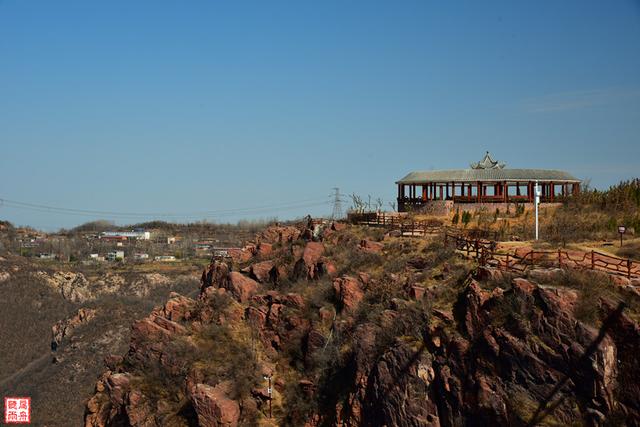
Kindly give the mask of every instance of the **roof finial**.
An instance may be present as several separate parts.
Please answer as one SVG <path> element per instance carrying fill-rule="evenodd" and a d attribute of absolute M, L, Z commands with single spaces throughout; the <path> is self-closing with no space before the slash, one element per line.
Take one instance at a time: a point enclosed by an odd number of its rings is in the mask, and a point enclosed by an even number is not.
<path fill-rule="evenodd" d="M 474 163 L 470 164 L 471 169 L 502 169 L 505 167 L 505 163 L 501 162 L 495 161 L 491 158 L 489 151 L 487 151 L 484 157 L 481 161 Z"/>

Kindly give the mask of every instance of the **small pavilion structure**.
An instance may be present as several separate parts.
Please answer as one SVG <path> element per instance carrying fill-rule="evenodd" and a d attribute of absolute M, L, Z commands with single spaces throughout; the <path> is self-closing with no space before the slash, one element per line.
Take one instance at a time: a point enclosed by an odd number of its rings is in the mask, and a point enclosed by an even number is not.
<path fill-rule="evenodd" d="M 504 163 L 493 160 L 488 151 L 482 160 L 471 164 L 469 169 L 451 170 L 418 171 L 412 172 L 396 182 L 398 189 L 398 210 L 402 212 L 417 209 L 431 202 L 438 201 L 451 201 L 455 203 L 533 203 L 535 199 L 535 185 L 537 181 L 541 191 L 541 202 L 546 203 L 560 202 L 564 198 L 579 193 L 581 181 L 565 171 L 537 169 L 508 169 Z"/>

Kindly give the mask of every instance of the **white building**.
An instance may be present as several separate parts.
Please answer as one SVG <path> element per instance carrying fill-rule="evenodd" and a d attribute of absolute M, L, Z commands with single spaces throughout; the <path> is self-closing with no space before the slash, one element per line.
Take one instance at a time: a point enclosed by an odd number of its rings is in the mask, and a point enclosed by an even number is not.
<path fill-rule="evenodd" d="M 137 260 L 145 260 L 149 259 L 149 255 L 146 253 L 135 253 L 134 255 L 134 259 Z"/>
<path fill-rule="evenodd" d="M 116 250 L 116 251 L 109 252 L 107 255 L 107 260 L 112 261 L 124 260 L 125 254 L 124 256 L 124 251 L 120 250 Z"/>
<path fill-rule="evenodd" d="M 160 255 L 162 256 L 156 256 L 155 259 L 154 257 L 155 261 L 169 262 L 176 261 L 176 257 L 172 255 Z"/>
<path fill-rule="evenodd" d="M 101 233 L 100 238 L 115 239 L 127 239 L 146 240 L 150 240 L 152 234 L 148 231 L 144 231 L 140 230 L 141 231 L 127 231 L 123 232 L 117 231 L 109 231 Z"/>

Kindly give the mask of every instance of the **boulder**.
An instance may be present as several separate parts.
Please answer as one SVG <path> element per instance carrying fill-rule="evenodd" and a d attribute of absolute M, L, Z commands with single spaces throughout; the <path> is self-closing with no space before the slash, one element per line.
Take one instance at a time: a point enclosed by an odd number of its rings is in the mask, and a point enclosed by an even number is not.
<path fill-rule="evenodd" d="M 227 289 L 238 301 L 243 303 L 248 301 L 258 290 L 259 286 L 257 282 L 250 278 L 243 275 L 241 272 L 233 272 L 229 273 L 229 280 L 227 285 Z"/>
<path fill-rule="evenodd" d="M 273 251 L 273 247 L 272 244 L 263 242 L 257 246 L 257 255 L 262 257 L 266 257 L 270 255 Z"/>
<path fill-rule="evenodd" d="M 323 243 L 310 241 L 306 245 L 301 257 L 296 264 L 294 268 L 294 279 L 304 278 L 311 280 L 319 278 L 324 272 L 322 257 L 324 253 L 324 247 Z"/>
<path fill-rule="evenodd" d="M 260 283 L 273 283 L 277 282 L 279 275 L 278 270 L 275 266 L 275 263 L 272 261 L 261 261 L 263 262 L 254 263 L 248 268 L 250 277 L 254 279 Z"/>
<path fill-rule="evenodd" d="M 295 227 L 291 226 L 271 226 L 258 234 L 257 239 L 259 241 L 262 243 L 264 242 L 272 244 L 279 243 L 288 243 L 300 239 L 301 233 L 299 229 Z"/>
<path fill-rule="evenodd" d="M 198 418 L 198 423 L 200 427 L 237 427 L 240 417 L 240 408 L 238 402 L 229 398 L 228 393 L 230 387 L 230 383 L 221 383 L 214 387 L 206 384 L 196 384 L 191 391 L 191 398 L 193 406 Z"/>
<path fill-rule="evenodd" d="M 341 304 L 343 310 L 350 312 L 355 310 L 364 296 L 364 294 L 359 281 L 355 278 L 348 276 L 344 276 L 336 279 L 333 282 L 333 286 L 336 297 Z"/>
<path fill-rule="evenodd" d="M 360 249 L 366 252 L 371 253 L 379 253 L 383 251 L 384 245 L 383 243 L 372 241 L 367 239 L 363 239 L 360 243 Z"/>
<path fill-rule="evenodd" d="M 173 321 L 179 321 L 191 319 L 191 312 L 195 309 L 196 302 L 190 298 L 181 295 L 171 291 L 170 298 L 165 304 L 163 308 L 163 313 L 166 318 Z"/>

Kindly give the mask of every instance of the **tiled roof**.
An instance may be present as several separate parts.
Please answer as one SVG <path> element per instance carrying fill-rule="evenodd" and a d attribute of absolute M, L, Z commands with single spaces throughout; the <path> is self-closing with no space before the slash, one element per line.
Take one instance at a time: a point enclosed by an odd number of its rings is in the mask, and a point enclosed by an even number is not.
<path fill-rule="evenodd" d="M 536 180 L 544 182 L 554 181 L 561 182 L 579 183 L 581 181 L 567 172 L 556 170 L 528 169 L 502 169 L 495 168 L 491 169 L 475 169 L 453 170 L 413 171 L 395 183 L 398 184 L 419 184 L 427 182 L 439 182 L 443 183 L 450 182 L 504 181 L 519 181 L 523 182 Z"/>

